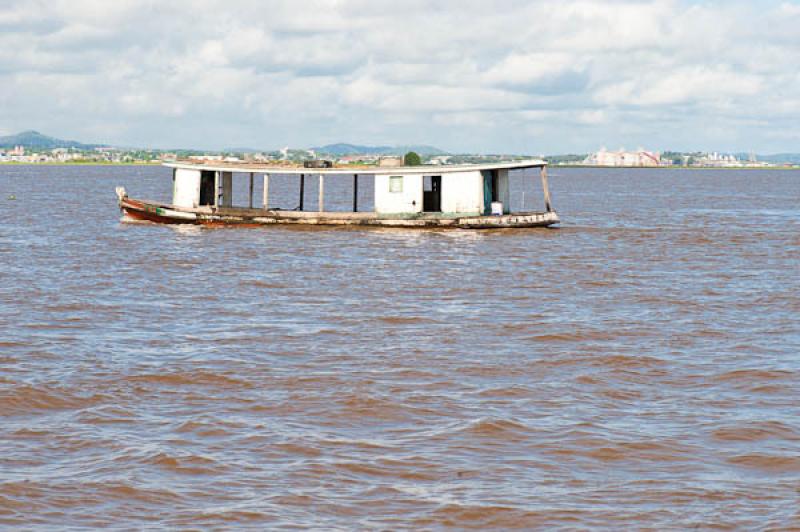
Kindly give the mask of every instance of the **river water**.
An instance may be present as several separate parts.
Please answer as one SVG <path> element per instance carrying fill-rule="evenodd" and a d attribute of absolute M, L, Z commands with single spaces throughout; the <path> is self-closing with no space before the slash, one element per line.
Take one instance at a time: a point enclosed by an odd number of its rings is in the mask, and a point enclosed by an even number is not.
<path fill-rule="evenodd" d="M 800 522 L 800 171 L 768 171 L 551 169 L 551 187 L 562 228 L 479 232 L 304 228 L 208 229 L 121 223 L 113 186 L 125 185 L 131 196 L 167 200 L 172 190 L 168 170 L 153 167 L 1 166 L 0 176 L 0 524 L 13 529 L 94 528 L 273 528 L 366 529 L 515 528 L 792 529 Z M 325 184 L 331 206 L 350 202 L 349 182 Z M 275 185 L 274 201 L 292 207 L 294 188 Z"/>

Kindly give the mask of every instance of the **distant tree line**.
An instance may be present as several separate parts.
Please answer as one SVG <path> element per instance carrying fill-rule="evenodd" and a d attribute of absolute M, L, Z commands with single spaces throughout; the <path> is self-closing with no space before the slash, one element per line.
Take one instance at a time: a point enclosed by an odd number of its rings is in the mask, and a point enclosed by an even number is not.
<path fill-rule="evenodd" d="M 413 151 L 409 151 L 411 152 L 406 153 L 404 157 L 403 162 L 405 166 L 417 166 L 422 164 L 420 155 Z"/>

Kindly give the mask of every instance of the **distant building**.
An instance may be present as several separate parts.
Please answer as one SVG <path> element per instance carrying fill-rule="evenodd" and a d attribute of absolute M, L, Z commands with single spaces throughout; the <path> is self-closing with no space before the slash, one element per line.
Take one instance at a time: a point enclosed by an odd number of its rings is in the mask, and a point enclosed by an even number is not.
<path fill-rule="evenodd" d="M 270 156 L 269 154 L 261 153 L 256 153 L 252 154 L 252 160 L 259 162 L 264 162 L 274 160 L 274 157 Z"/>
<path fill-rule="evenodd" d="M 429 163 L 438 165 L 447 164 L 452 157 L 453 156 L 447 155 L 437 155 L 439 156 L 434 156 L 430 158 Z"/>
<path fill-rule="evenodd" d="M 371 163 L 375 163 L 378 159 L 378 157 L 374 155 L 364 154 L 353 154 L 351 155 L 344 155 L 337 158 L 337 162 L 341 164 Z"/>
<path fill-rule="evenodd" d="M 590 155 L 584 160 L 584 164 L 599 166 L 631 166 L 644 167 L 661 166 L 661 161 L 660 154 L 656 152 L 652 152 L 641 149 L 634 151 L 626 151 L 622 150 L 616 151 L 607 151 L 604 147 L 599 151 Z"/>
<path fill-rule="evenodd" d="M 381 167 L 398 167 L 403 166 L 403 158 L 398 156 L 381 156 L 378 161 L 378 165 Z"/>
<path fill-rule="evenodd" d="M 745 166 L 742 162 L 738 160 L 736 156 L 731 154 L 721 154 L 716 152 L 712 152 L 696 158 L 694 164 L 698 166 L 717 167 L 732 167 Z"/>

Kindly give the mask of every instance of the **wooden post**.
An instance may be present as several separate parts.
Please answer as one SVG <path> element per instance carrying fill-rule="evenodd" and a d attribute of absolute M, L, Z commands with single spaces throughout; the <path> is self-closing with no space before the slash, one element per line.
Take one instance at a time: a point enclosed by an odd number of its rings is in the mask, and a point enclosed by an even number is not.
<path fill-rule="evenodd" d="M 252 209 L 253 207 L 253 203 L 254 181 L 254 173 L 250 171 L 249 192 L 249 208 Z"/>
<path fill-rule="evenodd" d="M 303 212 L 304 202 L 304 174 L 300 174 L 300 195 L 299 210 Z"/>
<path fill-rule="evenodd" d="M 217 209 L 219 204 L 220 188 L 220 172 L 216 170 L 215 175 L 215 183 L 214 208 Z"/>
<path fill-rule="evenodd" d="M 546 212 L 551 212 L 553 211 L 551 203 L 551 199 L 548 184 L 547 175 L 547 171 L 546 166 L 541 166 L 541 176 Z"/>
<path fill-rule="evenodd" d="M 220 171 L 221 187 L 220 195 L 221 199 L 221 206 L 224 208 L 229 208 L 233 206 L 232 199 L 233 201 L 233 172 Z"/>
<path fill-rule="evenodd" d="M 269 200 L 269 174 L 264 174 L 263 179 L 263 195 L 262 202 L 264 210 L 268 210 Z"/>
<path fill-rule="evenodd" d="M 319 186 L 318 207 L 318 211 L 323 213 L 324 209 L 324 174 L 319 174 Z"/>
<path fill-rule="evenodd" d="M 358 174 L 354 174 L 353 189 L 353 212 L 358 212 Z"/>

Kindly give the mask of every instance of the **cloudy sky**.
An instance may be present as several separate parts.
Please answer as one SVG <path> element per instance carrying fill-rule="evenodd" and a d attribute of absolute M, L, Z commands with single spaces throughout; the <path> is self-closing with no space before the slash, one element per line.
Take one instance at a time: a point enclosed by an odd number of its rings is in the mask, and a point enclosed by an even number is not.
<path fill-rule="evenodd" d="M 150 147 L 253 147 L 310 146 L 339 141 L 369 144 L 431 144 L 450 151 L 540 153 L 588 152 L 603 147 L 773 152 L 800 151 L 800 1 L 689 1 L 377 0 L 172 0 L 0 0 L 0 135 L 31 129 L 62 138 Z"/>

